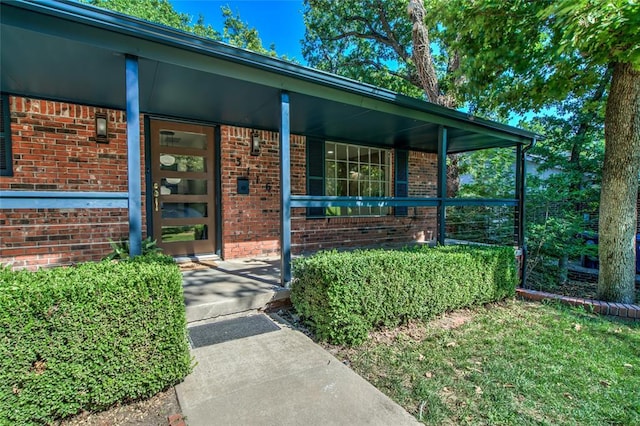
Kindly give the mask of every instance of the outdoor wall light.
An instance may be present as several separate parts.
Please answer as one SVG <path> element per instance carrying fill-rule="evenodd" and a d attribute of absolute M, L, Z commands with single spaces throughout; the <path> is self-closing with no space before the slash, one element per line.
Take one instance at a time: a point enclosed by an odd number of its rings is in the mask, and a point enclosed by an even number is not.
<path fill-rule="evenodd" d="M 97 112 L 95 115 L 96 138 L 96 142 L 101 143 L 108 143 L 108 134 L 107 117 L 107 113 L 101 113 Z"/>
<path fill-rule="evenodd" d="M 259 133 L 255 130 L 253 133 L 252 131 L 251 148 L 251 155 L 256 156 L 260 155 L 260 146 L 261 142 L 259 137 Z"/>

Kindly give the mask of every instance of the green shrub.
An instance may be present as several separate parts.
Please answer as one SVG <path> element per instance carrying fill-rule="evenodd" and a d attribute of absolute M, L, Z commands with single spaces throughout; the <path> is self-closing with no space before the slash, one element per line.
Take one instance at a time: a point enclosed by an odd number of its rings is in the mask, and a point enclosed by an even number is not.
<path fill-rule="evenodd" d="M 12 272 L 7 268 L 0 268 L 0 424 L 43 424 L 86 410 L 100 410 L 114 404 L 151 396 L 182 380 L 192 369 L 186 331 L 185 309 L 182 292 L 182 275 L 171 257 L 150 255 L 117 262 L 86 263 L 73 267 Z"/>
<path fill-rule="evenodd" d="M 338 344 L 360 344 L 367 338 L 369 331 L 381 325 L 394 326 L 411 319 L 428 318 L 452 309 L 481 304 L 502 299 L 514 295 L 517 281 L 514 253 L 512 248 L 479 247 L 475 246 L 446 246 L 434 248 L 425 247 L 402 250 L 371 250 L 348 252 L 321 252 L 294 262 L 294 281 L 291 294 L 291 300 L 298 313 L 321 339 Z"/>

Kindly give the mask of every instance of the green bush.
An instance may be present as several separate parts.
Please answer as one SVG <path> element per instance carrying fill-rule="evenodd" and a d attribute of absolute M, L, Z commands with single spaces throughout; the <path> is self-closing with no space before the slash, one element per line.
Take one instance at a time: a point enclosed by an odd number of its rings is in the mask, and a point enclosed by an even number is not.
<path fill-rule="evenodd" d="M 481 304 L 502 299 L 514 295 L 517 281 L 514 252 L 512 248 L 465 246 L 447 246 L 434 248 L 425 247 L 402 250 L 371 250 L 348 252 L 320 252 L 310 257 L 298 259 L 294 264 L 294 281 L 291 294 L 292 303 L 298 312 L 319 338 L 338 344 L 360 344 L 367 338 L 369 331 L 379 326 L 395 326 L 410 319 L 429 318 L 452 309 Z"/>
<path fill-rule="evenodd" d="M 182 380 L 192 369 L 186 331 L 185 309 L 182 292 L 182 279 L 179 269 L 170 257 L 149 255 L 118 262 L 87 263 L 72 267 L 13 272 L 6 268 L 0 268 L 0 424 L 43 424 L 86 410 L 100 410 L 117 403 L 148 397 Z"/>

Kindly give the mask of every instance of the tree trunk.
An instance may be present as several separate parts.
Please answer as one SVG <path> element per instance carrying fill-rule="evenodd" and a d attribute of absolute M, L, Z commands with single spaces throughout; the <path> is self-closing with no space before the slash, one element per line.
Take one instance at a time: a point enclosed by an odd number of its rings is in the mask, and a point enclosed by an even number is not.
<path fill-rule="evenodd" d="M 431 54 L 431 50 L 430 41 L 427 28 L 424 21 L 426 13 L 423 2 L 423 0 L 409 0 L 408 13 L 413 25 L 412 31 L 413 51 L 412 56 L 415 67 L 423 89 L 429 101 L 433 103 L 439 103 L 439 96 L 440 98 L 438 79 Z"/>
<path fill-rule="evenodd" d="M 442 94 L 440 88 L 435 66 L 431 52 L 431 44 L 428 29 L 425 22 L 426 11 L 423 0 L 410 0 L 408 6 L 408 14 L 413 25 L 412 30 L 412 40 L 413 44 L 412 57 L 421 86 L 428 100 L 433 103 L 449 108 L 457 108 L 456 98 L 450 94 Z M 457 154 L 450 154 L 447 170 L 447 197 L 452 198 L 457 195 L 460 183 Z M 448 74 L 457 71 L 460 65 L 460 58 L 457 52 L 453 52 L 450 57 L 447 69 Z M 458 83 L 462 83 L 462 77 L 457 78 Z"/>
<path fill-rule="evenodd" d="M 598 286 L 598 297 L 603 300 L 627 303 L 634 303 L 635 253 L 635 235 L 637 223 L 636 201 L 638 192 L 638 175 L 640 171 L 640 70 L 634 70 L 630 63 L 615 63 L 610 91 L 607 102 L 605 120 L 605 157 L 602 175 L 599 227 L 599 252 L 600 270 Z"/>
<path fill-rule="evenodd" d="M 568 255 L 563 255 L 558 259 L 558 282 L 563 285 L 567 283 L 568 279 Z"/>
<path fill-rule="evenodd" d="M 447 181 L 447 197 L 452 198 L 456 197 L 458 193 L 460 185 L 459 160 L 459 154 L 448 154 Z"/>

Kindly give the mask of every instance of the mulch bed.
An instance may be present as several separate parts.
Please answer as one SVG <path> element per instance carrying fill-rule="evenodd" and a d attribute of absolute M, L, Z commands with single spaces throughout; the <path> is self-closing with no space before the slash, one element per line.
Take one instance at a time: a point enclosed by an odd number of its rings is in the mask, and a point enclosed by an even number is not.
<path fill-rule="evenodd" d="M 598 300 L 597 295 L 597 282 L 589 282 L 570 280 L 563 284 L 541 284 L 531 280 L 527 280 L 527 289 L 542 291 L 559 295 L 585 299 Z M 640 288 L 636 287 L 636 304 L 640 303 Z"/>
<path fill-rule="evenodd" d="M 528 285 L 527 288 L 567 296 L 588 299 L 596 299 L 597 293 L 597 283 L 584 282 L 569 280 L 566 283 L 557 285 Z"/>
<path fill-rule="evenodd" d="M 85 412 L 73 417 L 64 420 L 59 423 L 60 426 L 114 426 L 125 425 L 148 426 L 168 426 L 172 420 L 175 426 L 180 423 L 174 420 L 181 412 L 174 388 L 170 387 L 167 391 L 161 392 L 150 398 L 124 405 L 117 405 L 107 410 L 97 413 Z"/>

